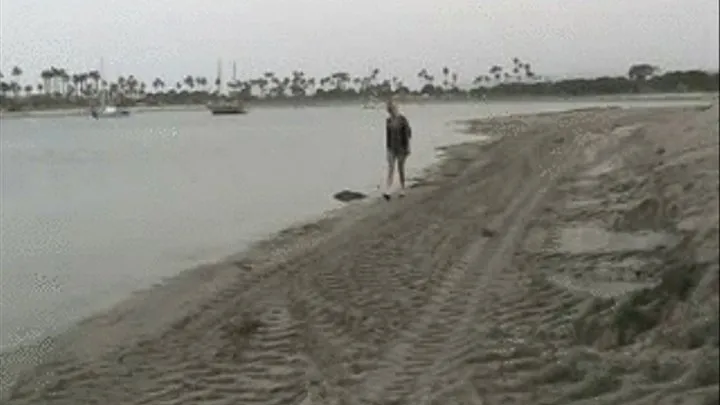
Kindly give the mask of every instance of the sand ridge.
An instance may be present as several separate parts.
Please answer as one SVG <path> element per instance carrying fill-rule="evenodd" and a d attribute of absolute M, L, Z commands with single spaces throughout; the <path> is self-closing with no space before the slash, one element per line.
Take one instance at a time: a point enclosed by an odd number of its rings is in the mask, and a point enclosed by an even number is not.
<path fill-rule="evenodd" d="M 243 255 L 190 273 L 90 321 L 65 337 L 51 361 L 23 375 L 7 398 L 8 404 L 444 404 L 717 403 L 718 372 L 711 364 L 718 357 L 717 336 L 712 337 L 713 314 L 717 315 L 717 153 L 717 108 L 610 109 L 498 118 L 470 123 L 470 129 L 491 136 L 493 141 L 446 147 L 446 158 L 401 201 L 358 203 L 345 214 L 295 228 Z"/>

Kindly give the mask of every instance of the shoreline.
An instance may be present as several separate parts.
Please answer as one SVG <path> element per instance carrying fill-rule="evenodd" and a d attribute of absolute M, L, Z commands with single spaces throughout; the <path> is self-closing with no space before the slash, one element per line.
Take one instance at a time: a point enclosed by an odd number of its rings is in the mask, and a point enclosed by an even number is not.
<path fill-rule="evenodd" d="M 718 99 L 718 92 L 696 92 L 694 93 L 659 93 L 637 94 L 624 94 L 585 96 L 518 96 L 496 97 L 485 100 L 476 98 L 438 99 L 418 99 L 399 101 L 404 105 L 464 104 L 504 103 L 511 102 L 543 103 L 576 101 L 576 102 L 599 101 L 704 101 L 711 102 Z M 296 101 L 290 100 L 252 101 L 248 102 L 249 109 L 262 108 L 321 108 L 337 106 L 363 106 L 366 101 L 359 99 L 355 100 L 314 100 Z M 43 118 L 59 118 L 89 116 L 87 108 L 79 107 L 44 109 L 8 112 L 10 111 L 0 111 L 0 119 Z M 207 108 L 205 104 L 188 104 L 184 105 L 140 106 L 128 107 L 132 114 L 140 114 L 164 112 L 188 112 L 205 111 Z M 370 109 L 382 108 L 377 106 Z"/>
<path fill-rule="evenodd" d="M 108 318 L 120 320 L 150 310 L 170 295 L 193 295 L 192 290 L 209 278 L 233 279 L 236 270 L 246 271 L 255 270 L 255 263 L 261 262 L 264 269 L 284 260 L 276 255 L 279 251 L 285 256 L 291 256 L 316 244 L 326 241 L 387 204 L 374 190 L 364 199 L 348 202 L 306 218 L 301 218 L 267 234 L 251 243 L 248 247 L 222 258 L 210 260 L 203 264 L 181 270 L 176 274 L 159 281 L 147 288 L 134 291 L 126 298 L 108 308 L 97 312 L 64 328 L 60 332 L 38 338 L 33 341 L 4 349 L 0 353 L 0 399 L 4 400 L 9 381 L 14 381 L 19 375 L 47 362 L 47 356 L 68 345 L 77 346 L 77 337 L 83 335 L 83 329 L 96 330 L 103 327 Z M 494 141 L 484 137 L 475 139 L 470 135 L 470 140 L 436 147 L 434 160 L 425 166 L 417 169 L 417 173 L 407 180 L 409 190 L 439 181 L 443 168 L 464 155 L 461 150 L 466 145 L 475 145 Z M 20 363 L 24 363 L 16 370 L 9 370 L 3 365 Z M 162 312 L 183 315 L 182 311 L 168 311 L 164 307 Z M 165 325 L 172 323 L 167 316 L 163 316 Z M 160 324 L 153 324 L 150 329 L 155 330 Z M 268 275 L 261 274 L 260 280 Z"/>
<path fill-rule="evenodd" d="M 230 304 L 236 313 L 243 314 L 250 310 L 242 307 L 242 303 L 267 300 L 258 291 L 266 291 L 272 296 L 272 291 L 285 289 L 280 276 L 286 272 L 292 278 L 301 262 L 308 266 L 319 253 L 306 253 L 317 249 L 350 246 L 365 222 L 388 222 L 402 214 L 382 199 L 372 196 L 365 200 L 351 203 L 296 223 L 255 243 L 245 250 L 214 263 L 186 270 L 152 288 L 140 291 L 109 310 L 86 319 L 59 336 L 39 342 L 35 349 L 47 348 L 47 353 L 41 354 L 42 363 L 50 362 L 49 370 L 58 369 L 68 359 L 81 359 L 88 364 L 110 356 L 118 367 L 131 372 L 133 362 L 137 361 L 135 350 L 163 338 L 172 339 L 172 334 L 182 332 L 190 322 L 208 322 L 206 327 L 237 315 L 231 312 L 205 313 L 214 306 Z M 438 189 L 456 196 L 462 173 L 502 164 L 485 162 L 484 152 L 498 143 L 521 142 L 512 138 L 524 121 L 541 121 L 542 125 L 578 116 L 592 119 L 593 115 L 611 116 L 620 123 L 627 121 L 631 124 L 635 116 L 662 116 L 659 110 L 667 110 L 670 115 L 693 109 L 686 107 L 663 107 L 648 109 L 636 108 L 623 111 L 601 108 L 583 111 L 522 115 L 463 121 L 464 126 L 481 135 L 489 135 L 489 139 L 473 140 L 470 134 L 467 142 L 437 148 L 441 155 L 436 162 L 423 169 L 420 178 L 411 184 L 411 195 L 406 198 L 416 201 L 427 200 L 427 204 L 438 204 Z M 499 223 L 490 221 L 489 232 L 499 231 Z M 563 142 L 535 145 L 544 150 Z M 29 385 L 34 379 L 31 373 L 20 380 Z M 428 217 L 429 224 L 434 224 L 443 218 Z M 605 128 L 605 123 L 596 123 L 589 126 Z M 7 389 L 2 389 L 2 400 Z M 203 317 L 214 318 L 202 321 Z"/>

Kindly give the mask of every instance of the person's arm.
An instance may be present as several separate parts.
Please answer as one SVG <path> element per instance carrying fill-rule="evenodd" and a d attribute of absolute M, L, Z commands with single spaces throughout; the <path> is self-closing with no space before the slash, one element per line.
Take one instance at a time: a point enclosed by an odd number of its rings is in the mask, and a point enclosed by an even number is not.
<path fill-rule="evenodd" d="M 405 134 L 408 140 L 412 138 L 412 129 L 407 118 L 403 116 L 403 123 Z"/>
<path fill-rule="evenodd" d="M 386 121 L 386 147 L 388 150 L 391 146 L 391 132 L 390 121 L 388 118 Z"/>

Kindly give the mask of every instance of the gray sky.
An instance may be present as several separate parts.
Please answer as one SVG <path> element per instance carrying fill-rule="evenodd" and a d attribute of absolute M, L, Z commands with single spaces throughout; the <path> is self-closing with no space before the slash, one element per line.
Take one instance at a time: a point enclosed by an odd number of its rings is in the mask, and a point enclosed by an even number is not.
<path fill-rule="evenodd" d="M 26 82 L 36 82 L 41 69 L 52 65 L 74 71 L 97 70 L 103 57 L 106 77 L 133 74 L 147 82 L 159 76 L 169 83 L 179 80 L 186 74 L 214 78 L 218 58 L 223 57 L 225 78 L 230 76 L 232 59 L 237 62 L 240 79 L 270 70 L 285 75 L 296 68 L 317 76 L 339 70 L 361 75 L 372 67 L 381 68 L 381 76 L 393 74 L 414 85 L 417 72 L 424 66 L 437 75 L 444 64 L 459 73 L 461 82 L 467 82 L 496 62 L 508 64 L 513 55 L 531 63 L 539 75 L 590 75 L 624 73 L 632 62 L 651 62 L 665 69 L 688 68 L 718 68 L 718 0 L 421 0 L 0 0 L 0 68 L 7 75 L 14 64 L 23 67 Z"/>

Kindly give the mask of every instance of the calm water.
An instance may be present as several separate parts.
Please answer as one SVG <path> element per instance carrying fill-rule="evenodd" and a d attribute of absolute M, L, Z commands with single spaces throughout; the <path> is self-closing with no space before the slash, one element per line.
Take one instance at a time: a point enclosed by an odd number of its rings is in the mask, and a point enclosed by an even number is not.
<path fill-rule="evenodd" d="M 145 113 L 125 119 L 97 121 L 80 117 L 62 118 L 12 119 L 0 121 L 0 320 L 0 349 L 7 349 L 61 329 L 128 296 L 134 290 L 147 287 L 186 268 L 240 251 L 253 241 L 298 220 L 336 206 L 330 195 L 345 188 L 372 192 L 384 176 L 384 111 L 347 106 L 330 108 L 258 109 L 245 116 L 213 117 L 206 112 Z M 650 105 L 646 102 L 585 102 L 579 103 L 527 103 L 407 106 L 403 109 L 413 125 L 415 135 L 410 170 L 416 172 L 434 160 L 436 146 L 468 139 L 451 131 L 448 121 L 501 114 L 542 112 L 605 105 Z"/>

